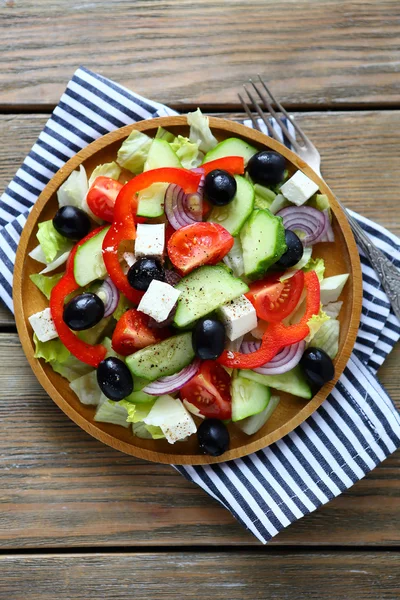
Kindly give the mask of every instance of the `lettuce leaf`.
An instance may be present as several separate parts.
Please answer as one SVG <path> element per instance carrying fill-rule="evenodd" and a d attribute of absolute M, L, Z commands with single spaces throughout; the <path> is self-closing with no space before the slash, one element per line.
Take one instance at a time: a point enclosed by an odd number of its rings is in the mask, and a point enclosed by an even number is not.
<path fill-rule="evenodd" d="M 73 171 L 65 182 L 61 186 L 57 192 L 58 203 L 60 207 L 67 205 L 71 205 L 86 210 L 86 202 L 85 200 L 88 189 L 88 182 L 86 172 L 84 166 L 80 165 L 79 171 Z"/>
<path fill-rule="evenodd" d="M 167 142 L 171 142 L 174 140 L 175 136 L 170 132 L 169 132 L 162 127 L 158 127 L 155 138 L 158 139 L 163 139 L 167 141 Z"/>
<path fill-rule="evenodd" d="M 117 322 L 125 312 L 133 306 L 131 302 L 122 294 L 121 293 L 118 304 L 112 316 Z"/>
<path fill-rule="evenodd" d="M 40 274 L 31 274 L 30 277 L 31 280 L 36 286 L 45 296 L 48 299 L 50 299 L 50 295 L 53 288 L 59 281 L 63 277 L 63 273 L 59 273 L 51 276 L 47 276 Z"/>
<path fill-rule="evenodd" d="M 57 232 L 53 224 L 52 220 L 48 220 L 38 224 L 37 238 L 44 255 L 47 263 L 51 263 L 56 258 L 57 254 L 67 251 L 71 246 L 71 241 Z"/>
<path fill-rule="evenodd" d="M 91 370 L 89 373 L 77 378 L 70 383 L 70 387 L 78 397 L 81 403 L 87 405 L 97 405 L 100 403 L 101 393 L 97 380 L 97 374 L 96 370 Z"/>
<path fill-rule="evenodd" d="M 142 172 L 152 141 L 152 138 L 139 131 L 133 130 L 126 140 L 122 144 L 117 154 L 117 161 L 120 166 L 127 169 L 135 174 L 138 174 Z"/>
<path fill-rule="evenodd" d="M 94 169 L 89 179 L 88 186 L 90 188 L 96 178 L 102 176 L 114 179 L 114 180 L 118 180 L 121 173 L 121 167 L 114 161 L 100 165 L 99 165 Z"/>
<path fill-rule="evenodd" d="M 337 318 L 343 305 L 343 301 L 339 301 L 335 302 L 331 302 L 325 305 L 323 305 L 323 309 L 326 314 L 333 319 Z"/>
<path fill-rule="evenodd" d="M 311 341 L 319 330 L 323 324 L 330 320 L 330 317 L 323 311 L 322 304 L 318 315 L 314 315 L 308 320 L 307 324 L 310 330 L 310 331 L 305 339 L 306 343 Z"/>
<path fill-rule="evenodd" d="M 316 273 L 320 282 L 324 279 L 325 268 L 325 264 L 323 259 L 321 258 L 315 258 L 317 259 L 310 258 L 310 259 L 307 263 L 303 268 L 303 272 L 308 272 L 312 270 L 314 270 Z"/>
<path fill-rule="evenodd" d="M 340 324 L 338 320 L 334 319 L 330 319 L 323 323 L 310 341 L 310 345 L 316 347 L 320 348 L 326 352 L 332 360 L 335 358 L 338 352 L 339 346 Z"/>
<path fill-rule="evenodd" d="M 58 252 L 56 258 L 45 267 L 40 273 L 42 275 L 53 271 L 65 263 L 68 259 L 71 250 L 73 246 L 71 242 L 71 246 L 66 251 L 62 252 Z"/>
<path fill-rule="evenodd" d="M 209 120 L 207 116 L 203 115 L 199 108 L 194 112 L 188 113 L 187 118 L 188 125 L 190 126 L 190 130 L 189 137 L 190 141 L 196 143 L 201 151 L 205 153 L 214 148 L 218 143 L 217 139 L 213 135 L 209 126 Z"/>
<path fill-rule="evenodd" d="M 71 354 L 66 360 L 62 362 L 58 361 L 54 361 L 50 362 L 51 366 L 53 370 L 61 375 L 71 382 L 80 377 L 88 373 L 92 370 L 92 367 L 80 361 L 74 356 Z"/>
<path fill-rule="evenodd" d="M 170 145 L 173 151 L 175 152 L 183 167 L 183 168 L 190 169 L 198 167 L 201 163 L 204 157 L 204 156 L 199 150 L 199 142 L 192 142 L 189 138 L 178 135 Z"/>
<path fill-rule="evenodd" d="M 35 345 L 35 351 L 34 358 L 41 358 L 50 363 L 57 362 L 63 363 L 69 358 L 70 354 L 69 350 L 66 348 L 59 338 L 45 342 L 41 342 L 38 338 L 34 332 L 33 336 L 33 340 Z"/>
<path fill-rule="evenodd" d="M 131 425 L 127 421 L 128 414 L 126 408 L 120 405 L 120 403 L 111 401 L 105 396 L 101 394 L 100 402 L 96 411 L 94 418 L 95 421 L 100 422 L 110 423 L 122 426 L 127 428 Z"/>

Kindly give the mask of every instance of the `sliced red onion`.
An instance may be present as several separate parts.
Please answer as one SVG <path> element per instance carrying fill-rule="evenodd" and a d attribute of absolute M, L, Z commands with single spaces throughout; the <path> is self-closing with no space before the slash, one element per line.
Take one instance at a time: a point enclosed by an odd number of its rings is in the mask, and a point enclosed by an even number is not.
<path fill-rule="evenodd" d="M 117 288 L 113 282 L 110 277 L 107 277 L 98 289 L 96 293 L 100 298 L 103 302 L 105 308 L 104 317 L 110 316 L 116 309 L 118 305 L 119 299 L 119 292 Z"/>
<path fill-rule="evenodd" d="M 329 223 L 329 219 L 326 212 L 322 212 L 310 206 L 292 206 L 281 209 L 276 215 L 282 217 L 285 229 L 303 232 L 306 234 L 302 241 L 305 246 L 309 246 L 319 242 L 323 236 L 327 233 Z"/>
<path fill-rule="evenodd" d="M 334 242 L 335 240 L 333 229 L 329 218 L 329 213 L 327 209 L 326 208 L 323 212 L 326 214 L 326 218 L 327 224 L 326 230 L 324 234 L 319 241 L 322 242 Z"/>
<path fill-rule="evenodd" d="M 164 394 L 176 392 L 196 375 L 199 369 L 200 362 L 197 358 L 192 363 L 174 375 L 163 377 L 151 383 L 142 390 L 142 391 L 151 395 L 159 396 Z"/>
<path fill-rule="evenodd" d="M 167 269 L 165 272 L 165 280 L 169 285 L 174 286 L 180 281 L 182 277 L 180 276 L 178 272 L 173 270 Z"/>
<path fill-rule="evenodd" d="M 200 222 L 202 218 L 203 190 L 204 184 L 204 177 L 202 177 L 196 193 L 187 195 L 181 187 L 175 184 L 170 184 L 166 191 L 164 201 L 166 215 L 171 226 L 176 230 L 184 226 Z"/>
<path fill-rule="evenodd" d="M 272 359 L 272 360 L 258 368 L 252 369 L 257 373 L 265 375 L 277 375 L 285 373 L 295 367 L 299 362 L 304 352 L 305 346 L 305 342 L 301 341 L 298 343 L 287 346 Z M 241 352 L 248 354 L 257 351 L 262 343 L 259 342 L 243 342 L 241 346 Z"/>

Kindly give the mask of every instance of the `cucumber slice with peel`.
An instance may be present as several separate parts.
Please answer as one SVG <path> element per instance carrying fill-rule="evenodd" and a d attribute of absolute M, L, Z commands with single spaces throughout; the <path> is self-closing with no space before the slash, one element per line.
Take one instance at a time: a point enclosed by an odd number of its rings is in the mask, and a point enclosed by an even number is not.
<path fill-rule="evenodd" d="M 264 411 L 269 402 L 271 394 L 269 387 L 263 385 L 245 378 L 239 375 L 233 377 L 231 386 L 232 406 L 232 421 L 235 422 Z"/>
<path fill-rule="evenodd" d="M 88 240 L 79 247 L 74 258 L 74 277 L 79 286 L 83 287 L 95 280 L 98 279 L 104 278 L 107 272 L 102 255 L 102 246 L 104 238 L 109 228 L 107 227 L 100 231 L 99 233 Z"/>
<path fill-rule="evenodd" d="M 206 154 L 203 163 L 206 163 L 218 159 L 233 156 L 242 156 L 246 166 L 250 158 L 259 151 L 254 147 L 240 139 L 236 138 L 228 138 L 220 143 Z"/>
<path fill-rule="evenodd" d="M 261 278 L 268 268 L 278 260 L 286 250 L 287 246 L 285 240 L 285 230 L 281 218 L 274 215 L 268 210 L 262 210 L 256 209 L 246 222 L 240 232 L 240 239 L 243 250 L 244 272 L 247 277 L 252 280 Z"/>
<path fill-rule="evenodd" d="M 261 429 L 269 419 L 277 407 L 280 401 L 280 397 L 273 395 L 270 399 L 266 408 L 261 412 L 240 421 L 236 422 L 236 426 L 242 431 L 248 435 L 253 435 Z"/>
<path fill-rule="evenodd" d="M 235 179 L 237 184 L 237 190 L 234 198 L 229 204 L 219 207 L 214 207 L 208 219 L 209 222 L 214 222 L 223 226 L 233 237 L 237 236 L 246 221 L 253 211 L 254 203 L 254 189 L 251 183 L 243 177 L 235 175 Z"/>

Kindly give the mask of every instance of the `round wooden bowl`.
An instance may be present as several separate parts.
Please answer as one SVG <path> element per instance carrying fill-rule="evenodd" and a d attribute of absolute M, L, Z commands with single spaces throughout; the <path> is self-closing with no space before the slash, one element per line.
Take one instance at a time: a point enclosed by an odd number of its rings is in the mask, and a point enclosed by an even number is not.
<path fill-rule="evenodd" d="M 143 440 L 135 437 L 128 428 L 94 422 L 94 408 L 81 404 L 68 385 L 68 381 L 53 371 L 51 367 L 40 360 L 34 358 L 33 333 L 27 318 L 49 305 L 46 299 L 30 280 L 29 275 L 38 271 L 38 264 L 27 255 L 37 244 L 36 236 L 38 223 L 53 217 L 58 207 L 56 192 L 65 179 L 83 163 L 89 176 L 96 165 L 114 160 L 119 146 L 133 129 L 144 131 L 151 136 L 155 135 L 158 125 L 166 128 L 175 134 L 189 135 L 185 116 L 177 116 L 154 119 L 123 127 L 97 140 L 82 150 L 62 167 L 45 188 L 32 210 L 22 234 L 16 258 L 14 278 L 14 304 L 17 327 L 25 354 L 39 382 L 54 401 L 73 421 L 95 438 L 123 452 L 147 460 L 164 463 L 197 465 L 215 463 L 241 457 L 263 448 L 285 436 L 312 414 L 326 398 L 342 373 L 352 351 L 359 325 L 362 297 L 362 284 L 360 263 L 357 248 L 347 219 L 329 188 L 312 170 L 308 165 L 284 146 L 263 134 L 234 122 L 210 117 L 210 126 L 219 141 L 231 137 L 238 137 L 261 149 L 274 149 L 286 158 L 290 172 L 299 169 L 318 184 L 320 191 L 328 196 L 333 213 L 333 225 L 336 242 L 320 244 L 315 250 L 314 255 L 325 259 L 327 276 L 348 272 L 350 276 L 342 296 L 344 304 L 340 314 L 341 330 L 339 352 L 335 362 L 335 379 L 321 389 L 315 397 L 308 401 L 280 392 L 281 401 L 271 418 L 259 432 L 249 437 L 233 425 L 229 426 L 231 438 L 230 449 L 222 456 L 215 458 L 201 454 L 198 450 L 196 436 L 192 436 L 190 440 L 172 445 L 163 440 Z"/>

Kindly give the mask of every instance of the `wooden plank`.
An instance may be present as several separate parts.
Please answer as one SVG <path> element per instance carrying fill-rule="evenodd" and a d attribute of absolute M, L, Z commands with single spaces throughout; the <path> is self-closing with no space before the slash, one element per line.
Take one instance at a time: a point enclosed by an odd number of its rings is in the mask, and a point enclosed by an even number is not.
<path fill-rule="evenodd" d="M 0 560 L 2 576 L 0 580 L 0 596 L 9 600 L 18 600 L 27 596 L 31 600 L 52 600 L 56 593 L 59 600 L 97 600 L 101 598 L 125 598 L 155 600 L 162 598 L 174 600 L 179 597 L 200 600 L 242 600 L 247 597 L 256 600 L 299 600 L 305 598 L 312 600 L 335 600 L 351 598 L 355 600 L 393 600 L 400 595 L 400 556 L 398 552 L 282 553 L 267 550 L 257 552 L 207 553 L 181 552 L 165 553 L 83 554 L 2 556 Z"/>
<path fill-rule="evenodd" d="M 278 3 L 273 0 L 231 0 L 228 11 L 226 2 L 211 0 L 193 3 L 188 0 L 141 0 L 134 2 L 113 0 L 111 11 L 109 1 L 66 3 L 61 0 L 26 0 L 22 3 L 8 0 L 0 7 L 0 53 L 2 60 L 0 79 L 0 101 L 2 105 L 52 105 L 56 103 L 77 66 L 83 62 L 86 66 L 135 89 L 138 93 L 179 106 L 188 104 L 237 105 L 237 92 L 248 77 L 260 73 L 268 79 L 277 95 L 287 102 L 297 105 L 340 106 L 378 104 L 392 106 L 400 101 L 400 81 L 399 62 L 400 9 L 398 0 L 383 0 L 379 2 L 356 0 L 341 2 L 334 0 L 283 0 Z"/>
<path fill-rule="evenodd" d="M 170 467 L 143 462 L 119 453 L 97 442 L 68 420 L 44 393 L 33 376 L 21 350 L 16 334 L 0 334 L 0 441 L 1 470 L 0 487 L 0 544 L 2 548 L 32 548 L 137 545 L 217 545 L 258 544 L 255 538 L 244 530 L 229 513 L 196 486 L 189 483 Z M 397 452 L 352 489 L 311 515 L 301 520 L 279 535 L 272 543 L 278 545 L 384 545 L 399 545 L 398 510 L 400 494 L 400 452 Z M 400 351 L 398 347 L 384 366 L 384 381 L 400 408 L 400 383 L 398 370 Z"/>

